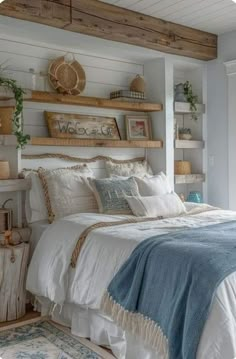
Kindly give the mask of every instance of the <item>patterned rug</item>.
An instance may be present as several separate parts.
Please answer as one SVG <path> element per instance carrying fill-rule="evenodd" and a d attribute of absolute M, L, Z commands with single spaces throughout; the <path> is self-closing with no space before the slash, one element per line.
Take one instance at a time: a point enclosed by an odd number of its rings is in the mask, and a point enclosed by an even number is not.
<path fill-rule="evenodd" d="M 98 347 L 98 352 L 96 352 L 88 347 L 80 342 L 90 342 L 83 339 L 78 339 L 61 329 L 49 320 L 40 320 L 30 324 L 24 324 L 20 326 L 9 329 L 7 328 L 0 331 L 0 359 L 101 359 L 111 356 L 104 351 L 104 355 L 100 354 L 103 350 Z"/>

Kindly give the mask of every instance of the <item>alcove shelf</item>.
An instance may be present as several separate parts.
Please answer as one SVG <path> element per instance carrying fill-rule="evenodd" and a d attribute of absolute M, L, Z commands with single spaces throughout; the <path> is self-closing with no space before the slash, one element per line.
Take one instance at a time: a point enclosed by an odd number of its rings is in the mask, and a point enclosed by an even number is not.
<path fill-rule="evenodd" d="M 138 141 L 119 140 L 107 140 L 85 139 L 72 139 L 64 138 L 36 137 L 32 137 L 29 144 L 39 146 L 67 146 L 90 147 L 99 147 L 122 148 L 162 148 L 164 143 L 160 140 L 154 140 L 146 141 L 140 140 Z"/>
<path fill-rule="evenodd" d="M 30 90 L 26 90 L 26 94 L 24 97 L 25 101 L 44 103 L 60 104 L 65 105 L 70 105 L 101 108 L 118 110 L 140 112 L 154 112 L 163 110 L 162 104 L 145 102 L 131 102 L 111 100 L 110 99 L 94 97 L 80 96 L 65 95 L 52 92 L 38 91 Z M 11 91 L 5 91 L 0 89 L 0 100 L 5 100 L 3 101 L 14 99 L 13 93 L 11 96 Z"/>
<path fill-rule="evenodd" d="M 203 149 L 205 145 L 204 141 L 192 140 L 175 140 L 175 148 L 178 149 Z"/>
<path fill-rule="evenodd" d="M 175 180 L 175 184 L 186 184 L 201 183 L 205 181 L 205 174 L 190 174 L 188 175 L 176 175 L 174 176 Z"/>
<path fill-rule="evenodd" d="M 187 102 L 174 102 L 174 112 L 177 114 L 187 114 L 192 112 L 190 108 L 190 104 Z M 199 113 L 205 113 L 205 105 L 203 104 L 196 104 L 196 112 Z"/>

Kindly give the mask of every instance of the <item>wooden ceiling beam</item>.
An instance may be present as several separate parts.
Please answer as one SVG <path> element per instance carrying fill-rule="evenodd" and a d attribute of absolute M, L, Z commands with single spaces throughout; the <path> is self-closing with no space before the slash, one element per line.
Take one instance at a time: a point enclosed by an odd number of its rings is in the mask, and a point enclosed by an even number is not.
<path fill-rule="evenodd" d="M 0 15 L 3 15 L 19 19 L 38 23 L 58 28 L 63 28 L 67 25 L 71 23 L 71 15 L 70 0 L 31 0 L 5 0 L 0 6 Z"/>
<path fill-rule="evenodd" d="M 0 6 L 0 14 L 24 20 L 32 21 L 67 30 L 110 40 L 138 46 L 172 54 L 185 56 L 202 60 L 211 60 L 217 58 L 217 35 L 212 34 L 173 23 L 102 2 L 97 0 L 6 0 Z"/>

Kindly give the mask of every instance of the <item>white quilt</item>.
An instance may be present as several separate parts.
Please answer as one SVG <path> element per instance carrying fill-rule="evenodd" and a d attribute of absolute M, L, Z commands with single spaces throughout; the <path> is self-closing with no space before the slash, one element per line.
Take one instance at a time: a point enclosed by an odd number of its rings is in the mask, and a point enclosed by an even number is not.
<path fill-rule="evenodd" d="M 37 246 L 30 264 L 27 279 L 27 289 L 35 295 L 48 298 L 53 302 L 62 305 L 67 302 L 86 306 L 93 309 L 99 309 L 102 295 L 115 274 L 139 242 L 154 235 L 161 234 L 187 227 L 194 228 L 226 221 L 236 220 L 236 212 L 220 210 L 206 205 L 193 206 L 187 215 L 158 221 L 96 229 L 89 234 L 83 246 L 75 269 L 70 268 L 70 260 L 77 241 L 83 230 L 92 224 L 102 221 L 122 220 L 128 216 L 116 216 L 97 214 L 81 214 L 68 216 L 50 225 L 43 234 Z M 225 280 L 217 292 L 215 302 L 212 309 L 213 317 L 209 318 L 209 325 L 205 326 L 204 333 L 198 353 L 198 359 L 206 358 L 210 359 L 221 358 L 221 346 L 226 344 L 229 348 L 229 355 L 236 354 L 236 344 L 231 343 L 236 334 L 236 306 L 235 302 L 236 282 L 236 275 L 233 274 Z M 215 347 L 215 340 L 219 340 L 216 350 L 220 356 L 209 356 L 211 345 Z M 234 359 L 230 356 L 223 359 Z M 217 323 L 217 328 L 211 327 Z M 225 286 L 225 290 L 221 289 Z"/>

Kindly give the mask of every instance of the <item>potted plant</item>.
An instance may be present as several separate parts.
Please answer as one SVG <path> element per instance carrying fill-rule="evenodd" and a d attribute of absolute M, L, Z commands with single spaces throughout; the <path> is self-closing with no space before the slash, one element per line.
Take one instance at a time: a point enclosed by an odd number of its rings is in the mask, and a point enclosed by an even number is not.
<path fill-rule="evenodd" d="M 175 101 L 180 102 L 188 102 L 190 105 L 190 110 L 192 115 L 192 119 L 197 120 L 197 116 L 196 114 L 197 110 L 197 106 L 196 105 L 198 101 L 198 96 L 193 94 L 192 86 L 189 81 L 184 82 L 186 83 L 180 83 L 175 86 Z"/>
<path fill-rule="evenodd" d="M 186 97 L 187 101 L 190 105 L 190 109 L 192 116 L 193 119 L 195 120 L 199 119 L 198 118 L 196 114 L 197 110 L 197 106 L 196 105 L 198 101 L 198 96 L 193 94 L 192 87 L 192 86 L 189 81 L 186 81 L 184 84 L 184 93 Z"/>
<path fill-rule="evenodd" d="M 13 126 L 13 134 L 16 136 L 17 140 L 17 148 L 24 148 L 24 147 L 30 139 L 29 135 L 23 133 L 23 127 L 24 123 L 23 118 L 23 101 L 24 91 L 19 85 L 18 86 L 16 81 L 12 79 L 8 79 L 2 76 L 2 71 L 3 73 L 4 69 L 0 64 L 0 86 L 1 86 L 12 91 L 13 94 L 16 102 L 15 107 L 15 109 L 12 120 Z"/>
<path fill-rule="evenodd" d="M 179 139 L 184 140 L 191 140 L 192 138 L 192 136 L 191 129 L 189 128 L 180 127 L 178 130 Z"/>

